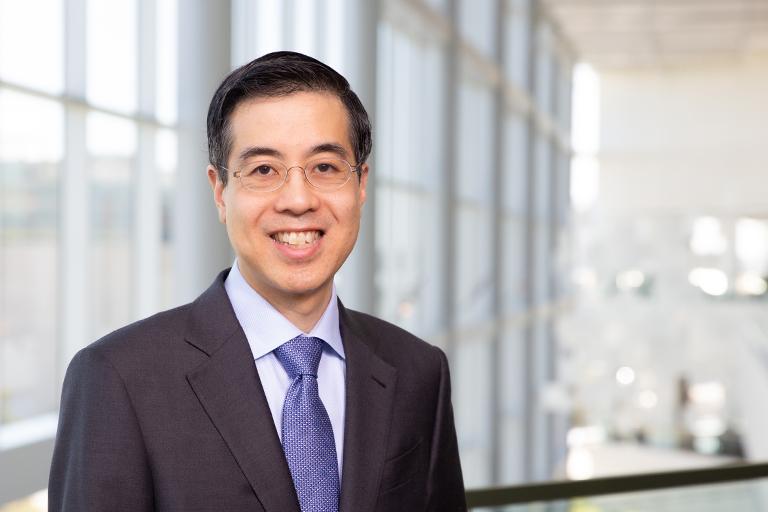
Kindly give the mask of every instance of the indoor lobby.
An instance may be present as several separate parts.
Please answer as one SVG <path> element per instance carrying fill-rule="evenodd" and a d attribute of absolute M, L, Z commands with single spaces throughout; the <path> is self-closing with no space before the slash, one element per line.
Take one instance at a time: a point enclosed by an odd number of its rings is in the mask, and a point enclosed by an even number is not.
<path fill-rule="evenodd" d="M 0 512 L 46 512 L 48 480 L 64 374 L 76 352 L 121 326 L 194 300 L 235 257 L 218 218 L 207 177 L 206 113 L 215 88 L 230 71 L 269 51 L 294 50 L 323 60 L 347 78 L 372 118 L 374 139 L 366 201 L 356 247 L 334 281 L 344 306 L 380 317 L 443 349 L 448 359 L 460 456 L 470 511 L 768 511 L 768 408 L 760 407 L 768 385 L 768 4 L 763 0 L 71 0 L 0 0 Z"/>

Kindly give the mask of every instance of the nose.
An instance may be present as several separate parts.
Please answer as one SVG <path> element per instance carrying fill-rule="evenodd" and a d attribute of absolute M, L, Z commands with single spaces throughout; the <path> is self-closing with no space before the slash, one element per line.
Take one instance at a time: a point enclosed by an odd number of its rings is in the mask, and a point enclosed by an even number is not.
<path fill-rule="evenodd" d="M 317 208 L 318 200 L 314 190 L 307 180 L 302 168 L 297 165 L 288 169 L 285 182 L 278 191 L 278 196 L 274 207 L 279 211 L 289 212 L 295 215 L 299 215 Z"/>

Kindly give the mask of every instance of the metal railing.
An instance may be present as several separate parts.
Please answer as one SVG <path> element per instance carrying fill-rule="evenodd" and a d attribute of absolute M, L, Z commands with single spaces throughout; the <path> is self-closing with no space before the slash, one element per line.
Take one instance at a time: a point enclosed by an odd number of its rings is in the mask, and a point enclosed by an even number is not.
<path fill-rule="evenodd" d="M 468 490 L 466 495 L 469 508 L 501 506 L 537 502 L 543 502 L 621 493 L 656 490 L 690 486 L 768 478 L 768 463 L 747 464 L 740 463 L 712 468 L 617 476 L 575 481 L 555 481 L 513 486 Z"/>

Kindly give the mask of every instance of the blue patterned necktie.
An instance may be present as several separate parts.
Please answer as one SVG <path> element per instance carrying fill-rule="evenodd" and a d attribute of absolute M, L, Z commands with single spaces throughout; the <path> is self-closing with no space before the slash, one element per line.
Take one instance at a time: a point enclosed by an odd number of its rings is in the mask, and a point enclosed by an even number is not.
<path fill-rule="evenodd" d="M 276 356 L 292 380 L 284 401 L 282 417 L 282 444 L 298 497 L 302 512 L 338 512 L 340 486 L 334 436 L 329 416 L 319 396 L 317 377 L 317 372 L 324 341 L 318 338 L 299 335 L 274 350 Z"/>

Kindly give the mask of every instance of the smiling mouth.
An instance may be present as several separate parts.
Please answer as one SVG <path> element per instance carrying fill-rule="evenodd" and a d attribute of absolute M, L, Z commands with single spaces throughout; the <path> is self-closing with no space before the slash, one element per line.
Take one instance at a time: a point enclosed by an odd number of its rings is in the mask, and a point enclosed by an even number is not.
<path fill-rule="evenodd" d="M 321 231 L 318 230 L 314 231 L 289 231 L 277 232 L 271 235 L 271 238 L 277 242 L 295 248 L 301 248 L 309 246 L 317 242 L 325 233 Z"/>

